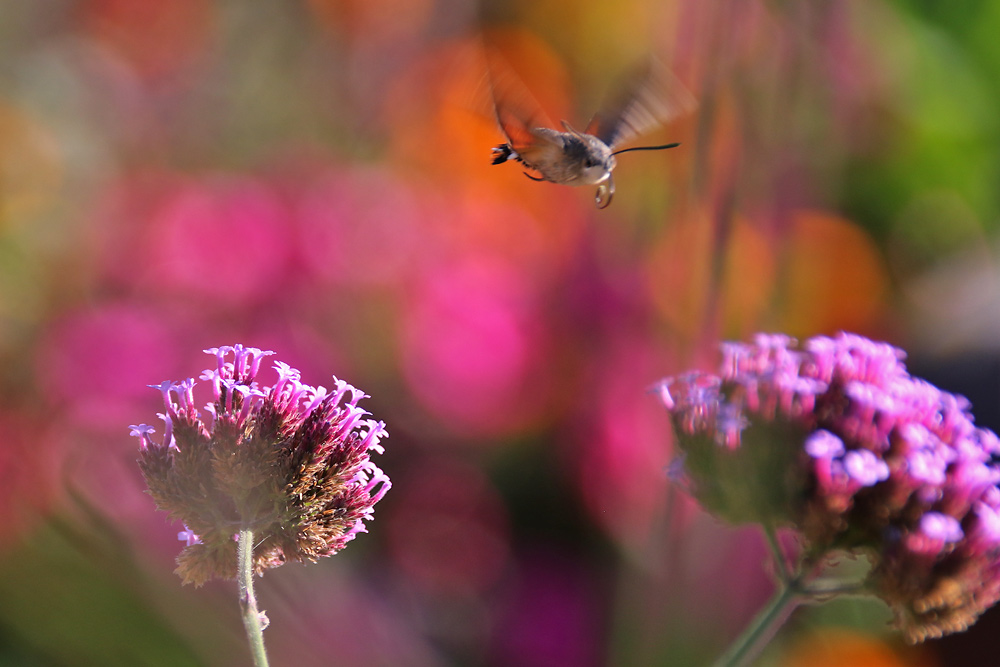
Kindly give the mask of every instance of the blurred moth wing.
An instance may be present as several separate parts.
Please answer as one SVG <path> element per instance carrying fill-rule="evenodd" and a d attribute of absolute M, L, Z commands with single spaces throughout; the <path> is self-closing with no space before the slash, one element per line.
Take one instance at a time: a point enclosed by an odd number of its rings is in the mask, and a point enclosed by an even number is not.
<path fill-rule="evenodd" d="M 605 106 L 593 119 L 587 129 L 613 150 L 668 123 L 676 118 L 693 112 L 697 106 L 696 100 L 684 84 L 659 60 L 651 59 L 646 65 L 634 73 L 620 95 Z"/>
<path fill-rule="evenodd" d="M 494 115 L 505 139 L 507 150 L 502 146 L 494 148 L 494 164 L 499 164 L 510 159 L 516 159 L 535 171 L 534 165 L 547 163 L 558 159 L 562 151 L 562 145 L 554 130 L 549 130 L 554 124 L 543 110 L 541 105 L 511 68 L 496 55 L 488 54 L 487 61 L 490 90 Z M 524 173 L 534 180 L 548 181 L 543 172 L 540 177 Z"/>

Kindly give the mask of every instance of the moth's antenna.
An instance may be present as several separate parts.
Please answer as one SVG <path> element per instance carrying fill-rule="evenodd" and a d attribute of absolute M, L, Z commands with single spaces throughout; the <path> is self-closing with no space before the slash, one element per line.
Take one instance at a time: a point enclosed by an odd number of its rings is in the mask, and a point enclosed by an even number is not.
<path fill-rule="evenodd" d="M 612 156 L 631 151 L 650 150 L 660 150 L 672 148 L 679 146 L 680 143 L 665 144 L 667 145 L 636 147 L 612 151 Z"/>

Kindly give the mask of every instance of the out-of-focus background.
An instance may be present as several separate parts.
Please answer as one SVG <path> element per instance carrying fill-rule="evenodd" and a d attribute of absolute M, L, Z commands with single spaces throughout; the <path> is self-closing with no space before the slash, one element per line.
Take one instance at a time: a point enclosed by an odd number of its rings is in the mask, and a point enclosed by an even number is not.
<path fill-rule="evenodd" d="M 667 481 L 672 441 L 667 416 L 646 389 L 664 375 L 716 364 L 716 342 L 765 330 L 806 336 L 846 329 L 907 348 L 911 370 L 972 399 L 980 425 L 1000 426 L 1000 279 L 997 264 L 1000 193 L 1000 4 L 988 0 L 624 1 L 311 0 L 248 4 L 224 0 L 48 0 L 2 3 L 0 55 L 0 665 L 241 665 L 249 663 L 232 582 L 185 588 L 173 573 L 178 531 L 144 493 L 128 424 L 155 423 L 161 400 L 147 385 L 196 375 L 212 361 L 201 349 L 237 342 L 273 350 L 316 385 L 336 374 L 372 394 L 366 406 L 391 432 L 379 464 L 394 481 L 369 530 L 333 559 L 269 571 L 258 583 L 272 664 L 364 667 L 704 665 L 739 631 L 772 591 L 756 530 L 725 526 L 702 513 Z M 675 150 L 620 156 L 615 201 L 606 211 L 593 208 L 593 190 L 530 182 L 516 165 L 489 166 L 490 147 L 502 139 L 490 112 L 485 45 L 497 50 L 551 116 L 582 126 L 633 67 L 652 56 L 667 64 L 698 100 L 698 109 L 648 136 L 648 143 L 682 142 Z M 966 634 L 909 649 L 886 629 L 887 612 L 875 603 L 842 602 L 800 610 L 763 659 L 768 665 L 986 665 L 997 654 L 1000 614 L 991 612 Z"/>

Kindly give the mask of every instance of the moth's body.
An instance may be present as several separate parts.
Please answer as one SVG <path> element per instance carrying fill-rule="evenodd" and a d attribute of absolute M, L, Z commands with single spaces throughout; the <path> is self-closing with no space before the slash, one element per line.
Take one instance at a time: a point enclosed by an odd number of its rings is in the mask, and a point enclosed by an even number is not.
<path fill-rule="evenodd" d="M 656 127 L 677 115 L 693 108 L 694 102 L 689 93 L 667 71 L 653 67 L 643 76 L 619 105 L 609 113 L 599 114 L 583 133 L 563 121 L 564 132 L 537 123 L 542 114 L 528 94 L 517 87 L 511 77 L 493 82 L 494 112 L 506 140 L 492 149 L 494 166 L 514 159 L 538 175 L 524 172 L 532 180 L 575 186 L 597 186 L 596 201 L 598 208 L 604 208 L 609 204 L 614 193 L 613 171 L 616 165 L 615 155 L 630 150 L 656 150 L 673 147 L 679 144 L 623 149 L 616 149 L 619 145 Z"/>
<path fill-rule="evenodd" d="M 616 165 L 616 160 L 610 147 L 594 135 L 573 131 L 561 132 L 548 128 L 539 127 L 530 129 L 529 134 L 537 140 L 518 151 L 509 142 L 493 148 L 495 165 L 513 159 L 540 174 L 540 180 L 571 186 L 589 186 L 598 185 L 607 181 Z"/>

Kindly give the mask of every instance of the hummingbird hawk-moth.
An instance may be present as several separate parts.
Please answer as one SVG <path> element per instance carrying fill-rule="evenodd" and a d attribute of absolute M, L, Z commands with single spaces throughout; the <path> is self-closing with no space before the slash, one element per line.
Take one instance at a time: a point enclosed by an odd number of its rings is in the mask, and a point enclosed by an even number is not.
<path fill-rule="evenodd" d="M 566 120 L 560 121 L 564 132 L 552 128 L 537 104 L 523 91 L 518 90 L 510 80 L 514 76 L 508 72 L 503 80 L 495 72 L 491 72 L 494 114 L 506 141 L 492 148 L 492 164 L 497 165 L 514 159 L 538 175 L 524 172 L 529 179 L 573 186 L 596 185 L 595 204 L 602 209 L 610 205 L 615 189 L 612 173 L 616 165 L 616 156 L 622 153 L 639 150 L 661 150 L 676 147 L 680 143 L 624 148 L 620 146 L 694 108 L 694 99 L 684 86 L 660 63 L 652 63 L 636 76 L 619 101 L 597 114 L 584 131 L 575 130 Z"/>

